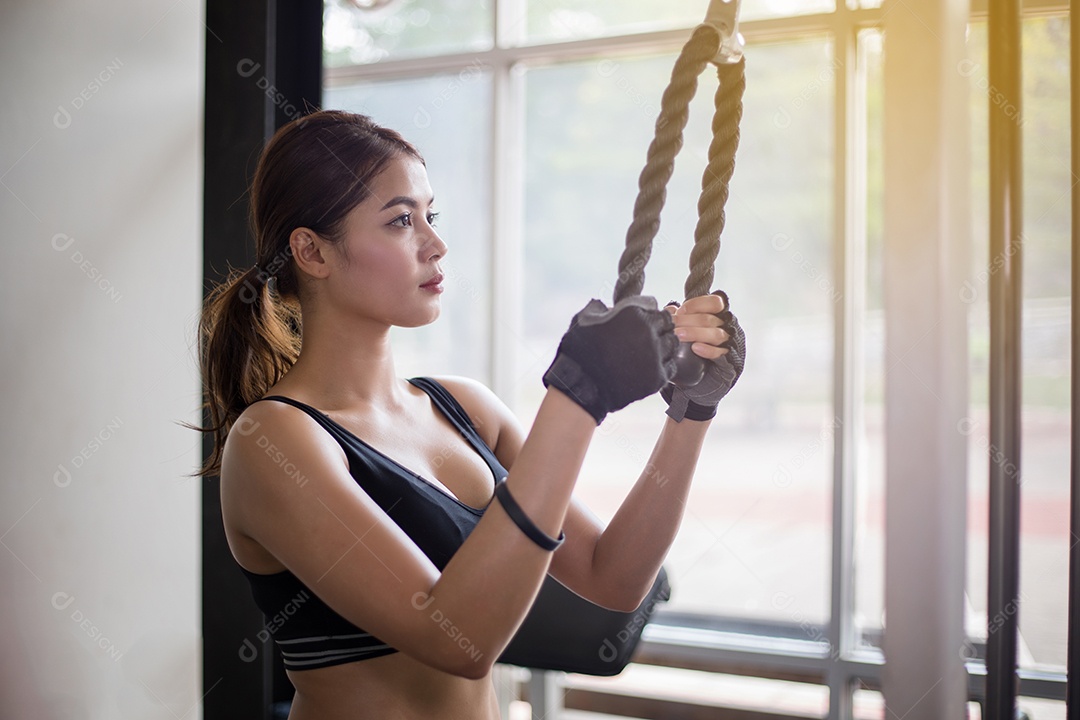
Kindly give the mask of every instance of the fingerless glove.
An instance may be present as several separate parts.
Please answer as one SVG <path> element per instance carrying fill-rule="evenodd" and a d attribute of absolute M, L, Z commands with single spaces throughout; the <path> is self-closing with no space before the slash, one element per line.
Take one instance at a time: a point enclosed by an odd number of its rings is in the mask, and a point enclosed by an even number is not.
<path fill-rule="evenodd" d="M 719 290 L 712 293 L 723 297 L 725 309 L 716 315 L 723 321 L 722 327 L 730 337 L 720 346 L 728 349 L 728 353 L 712 360 L 705 360 L 705 374 L 698 383 L 690 387 L 679 387 L 670 383 L 662 389 L 661 395 L 669 406 L 667 415 L 679 423 L 684 418 L 699 421 L 708 420 L 715 416 L 719 402 L 737 382 L 743 370 L 745 361 L 745 334 L 734 314 L 730 310 L 730 302 L 725 292 Z"/>
<path fill-rule="evenodd" d="M 568 396 L 589 413 L 599 425 L 607 414 L 656 392 L 669 382 L 675 371 L 674 357 L 678 344 L 670 314 L 658 308 L 654 297 L 633 296 L 620 301 L 610 308 L 595 298 L 575 315 L 561 341 L 554 360 L 543 376 L 544 387 L 554 387 Z"/>

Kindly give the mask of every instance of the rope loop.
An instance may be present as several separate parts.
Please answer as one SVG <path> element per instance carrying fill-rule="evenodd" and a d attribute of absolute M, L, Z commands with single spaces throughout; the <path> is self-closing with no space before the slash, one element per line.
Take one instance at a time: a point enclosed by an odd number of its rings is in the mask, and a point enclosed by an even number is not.
<path fill-rule="evenodd" d="M 632 221 L 626 235 L 626 247 L 619 260 L 619 273 L 614 292 L 614 302 L 641 293 L 644 285 L 644 269 L 651 255 L 653 241 L 659 230 L 660 217 L 666 198 L 666 188 L 674 168 L 674 161 L 683 144 L 683 132 L 689 116 L 689 105 L 695 94 L 699 75 L 716 56 L 721 42 L 719 33 L 713 25 L 703 24 L 696 28 L 677 59 L 668 85 L 663 94 L 653 140 L 648 148 L 645 166 L 640 174 Z M 713 138 L 709 149 L 707 166 L 703 174 L 694 246 L 690 256 L 690 273 L 684 287 L 687 299 L 709 293 L 713 278 L 713 267 L 719 251 L 720 238 L 725 222 L 725 206 L 734 169 L 734 157 L 738 145 L 743 93 L 745 88 L 745 61 L 741 57 L 738 62 L 718 65 L 719 86 L 715 95 L 715 112 L 712 123 Z"/>

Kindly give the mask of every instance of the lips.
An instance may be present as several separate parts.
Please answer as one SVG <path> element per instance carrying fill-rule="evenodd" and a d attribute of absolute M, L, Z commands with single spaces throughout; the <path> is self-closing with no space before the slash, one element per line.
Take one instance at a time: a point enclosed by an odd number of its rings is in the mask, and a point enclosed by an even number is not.
<path fill-rule="evenodd" d="M 441 273 L 436 275 L 426 282 L 420 286 L 429 289 L 434 289 L 440 287 L 443 280 L 444 280 L 444 276 Z"/>

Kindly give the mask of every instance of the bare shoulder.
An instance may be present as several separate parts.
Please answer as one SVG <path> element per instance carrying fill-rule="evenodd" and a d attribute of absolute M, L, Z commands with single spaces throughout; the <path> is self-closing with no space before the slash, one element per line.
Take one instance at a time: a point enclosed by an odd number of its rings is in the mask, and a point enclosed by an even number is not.
<path fill-rule="evenodd" d="M 282 402 L 266 401 L 253 403 L 241 413 L 229 431 L 223 450 L 221 481 L 223 512 L 232 511 L 230 519 L 240 526 L 245 526 L 245 508 L 251 508 L 251 496 L 265 492 L 268 484 L 283 484 L 295 491 L 305 487 L 307 479 L 305 471 L 313 465 L 348 472 L 348 461 L 340 445 L 312 418 L 300 409 Z"/>
<path fill-rule="evenodd" d="M 489 388 L 481 382 L 462 376 L 433 376 L 431 377 L 445 387 L 465 410 L 479 433 L 489 447 L 495 448 L 501 436 L 507 432 L 517 428 L 517 418 L 500 398 Z"/>
<path fill-rule="evenodd" d="M 317 422 L 301 409 L 285 403 L 276 401 L 254 402 L 242 412 L 228 433 L 223 452 L 238 457 L 241 466 L 253 463 L 260 465 L 266 462 L 265 456 L 271 455 L 285 443 L 293 446 L 300 445 L 308 446 L 317 452 L 338 456 L 347 466 L 347 460 L 339 444 Z"/>

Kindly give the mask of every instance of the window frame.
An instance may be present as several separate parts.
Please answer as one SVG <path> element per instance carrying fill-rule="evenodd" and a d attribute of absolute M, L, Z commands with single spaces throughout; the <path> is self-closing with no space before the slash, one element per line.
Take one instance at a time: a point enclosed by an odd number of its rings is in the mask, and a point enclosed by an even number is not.
<path fill-rule="evenodd" d="M 864 372 L 860 320 L 865 313 L 866 182 L 867 162 L 865 64 L 860 60 L 859 32 L 883 26 L 882 8 L 849 7 L 857 0 L 839 0 L 833 12 L 745 21 L 739 24 L 751 54 L 755 44 L 825 37 L 833 42 L 836 77 L 834 97 L 833 275 L 837 292 L 843 299 L 834 308 L 833 412 L 838 421 L 833 442 L 830 620 L 825 626 L 794 631 L 789 622 L 756 622 L 658 609 L 645 634 L 634 662 L 822 684 L 830 687 L 830 720 L 851 718 L 852 693 L 857 687 L 880 690 L 884 658 L 880 650 L 863 645 L 854 621 L 855 594 L 853 552 L 856 471 Z M 512 399 L 517 339 L 522 335 L 521 277 L 524 252 L 523 210 L 524 72 L 527 68 L 574 60 L 679 51 L 693 28 L 613 35 L 579 40 L 527 43 L 519 22 L 526 0 L 492 0 L 493 46 L 488 50 L 386 60 L 375 63 L 323 69 L 323 87 L 476 71 L 478 66 L 491 75 L 494 95 L 490 111 L 492 174 L 489 339 L 486 382 L 500 396 Z M 1065 674 L 1020 668 L 1020 696 L 1065 700 Z M 970 700 L 980 702 L 985 698 L 985 648 L 976 644 L 977 657 L 967 661 Z M 1069 13 L 1068 0 L 1025 0 L 1023 18 Z M 986 18 L 988 0 L 971 0 L 971 20 Z"/>

